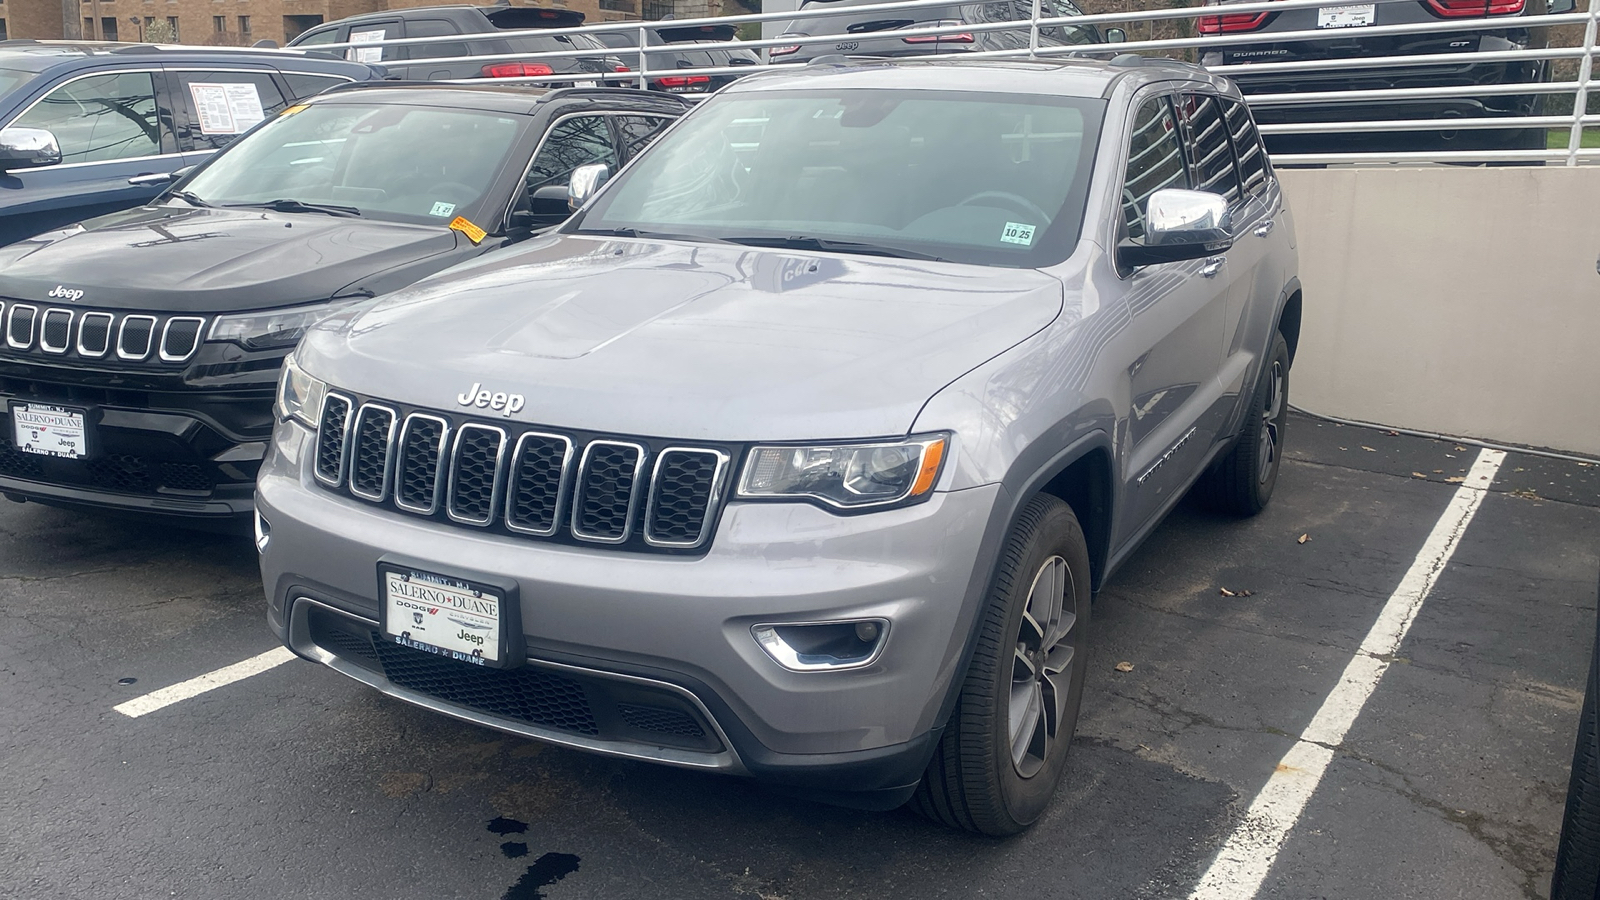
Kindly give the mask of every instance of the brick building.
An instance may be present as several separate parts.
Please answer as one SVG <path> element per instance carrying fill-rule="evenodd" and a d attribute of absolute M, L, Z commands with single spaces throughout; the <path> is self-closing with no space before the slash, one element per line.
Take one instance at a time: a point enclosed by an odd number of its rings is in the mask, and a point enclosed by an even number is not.
<path fill-rule="evenodd" d="M 266 38 L 280 44 L 313 26 L 352 15 L 396 8 L 436 5 L 449 0 L 0 0 L 0 38 L 74 39 L 163 42 L 214 45 L 248 45 Z M 721 0 L 511 0 L 517 6 L 552 6 L 583 11 L 588 23 L 639 19 L 680 18 L 721 14 Z M 72 7 L 78 7 L 78 16 L 71 16 Z"/>

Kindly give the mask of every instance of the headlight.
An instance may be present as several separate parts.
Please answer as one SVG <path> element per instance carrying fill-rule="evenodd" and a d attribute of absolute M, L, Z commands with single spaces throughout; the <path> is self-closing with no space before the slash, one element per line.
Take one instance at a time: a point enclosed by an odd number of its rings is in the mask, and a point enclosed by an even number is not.
<path fill-rule="evenodd" d="M 285 360 L 279 383 L 275 411 L 280 420 L 295 419 L 315 430 L 320 420 L 323 402 L 328 389 L 327 384 L 308 375 L 297 363 L 291 353 Z"/>
<path fill-rule="evenodd" d="M 253 351 L 293 347 L 308 328 L 321 319 L 354 301 L 343 300 L 336 302 L 219 317 L 214 321 L 208 340 L 231 342 Z"/>
<path fill-rule="evenodd" d="M 947 435 L 927 435 L 896 442 L 803 447 L 783 446 L 757 446 L 749 452 L 737 493 L 744 499 L 812 499 L 840 509 L 873 508 L 921 500 L 930 496 L 944 458 L 948 440 Z"/>

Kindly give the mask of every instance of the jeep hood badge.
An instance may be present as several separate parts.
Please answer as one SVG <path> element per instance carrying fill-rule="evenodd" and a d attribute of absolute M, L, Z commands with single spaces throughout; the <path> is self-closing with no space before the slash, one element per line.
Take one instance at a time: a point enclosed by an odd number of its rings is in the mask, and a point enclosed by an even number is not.
<path fill-rule="evenodd" d="M 508 394 L 504 392 L 493 392 L 482 387 L 481 383 L 475 382 L 467 391 L 458 395 L 456 400 L 459 405 L 467 407 L 485 408 L 500 412 L 503 416 L 508 417 L 522 410 L 525 405 L 525 397 L 521 394 Z"/>

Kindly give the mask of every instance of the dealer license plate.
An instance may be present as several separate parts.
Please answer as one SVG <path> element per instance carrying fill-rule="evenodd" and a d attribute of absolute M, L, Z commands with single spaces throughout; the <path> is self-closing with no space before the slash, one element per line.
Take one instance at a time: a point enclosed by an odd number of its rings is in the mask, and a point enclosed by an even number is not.
<path fill-rule="evenodd" d="M 500 592 L 458 579 L 410 569 L 385 567 L 379 570 L 383 593 L 383 632 L 386 637 L 404 646 L 479 665 L 504 666 L 506 644 L 502 625 L 504 598 Z"/>
<path fill-rule="evenodd" d="M 24 452 L 69 459 L 80 459 L 87 456 L 87 434 L 84 410 L 31 403 L 14 403 L 11 407 L 14 447 Z"/>
<path fill-rule="evenodd" d="M 1354 5 L 1319 8 L 1318 13 L 1317 28 L 1327 28 L 1358 27 L 1372 25 L 1375 20 L 1375 4 Z"/>

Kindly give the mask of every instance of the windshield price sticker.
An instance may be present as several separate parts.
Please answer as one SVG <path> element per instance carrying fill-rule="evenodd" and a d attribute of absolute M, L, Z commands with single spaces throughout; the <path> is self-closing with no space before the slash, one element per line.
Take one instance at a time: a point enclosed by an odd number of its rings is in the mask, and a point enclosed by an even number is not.
<path fill-rule="evenodd" d="M 1358 27 L 1371 25 L 1375 20 L 1375 4 L 1356 5 L 1322 8 L 1318 10 L 1317 28 L 1325 28 Z"/>
<path fill-rule="evenodd" d="M 81 459 L 87 456 L 85 417 L 83 411 L 45 405 L 19 403 L 12 406 L 13 442 L 16 448 L 24 452 L 67 459 Z"/>
<path fill-rule="evenodd" d="M 251 83 L 217 83 L 193 82 L 189 86 L 201 134 L 239 134 L 263 120 L 265 115 L 257 87 Z"/>
<path fill-rule="evenodd" d="M 404 646 L 479 665 L 501 663 L 501 598 L 488 591 L 474 588 L 466 582 L 422 572 L 385 569 L 382 574 L 385 602 L 385 633 L 392 640 Z"/>
<path fill-rule="evenodd" d="M 449 223 L 448 228 L 461 232 L 475 245 L 480 243 L 487 237 L 487 232 L 464 217 L 458 216 Z"/>
<path fill-rule="evenodd" d="M 1029 224 L 1007 222 L 1004 226 L 1000 240 L 1006 243 L 1021 245 L 1025 247 L 1031 246 L 1037 226 Z"/>

